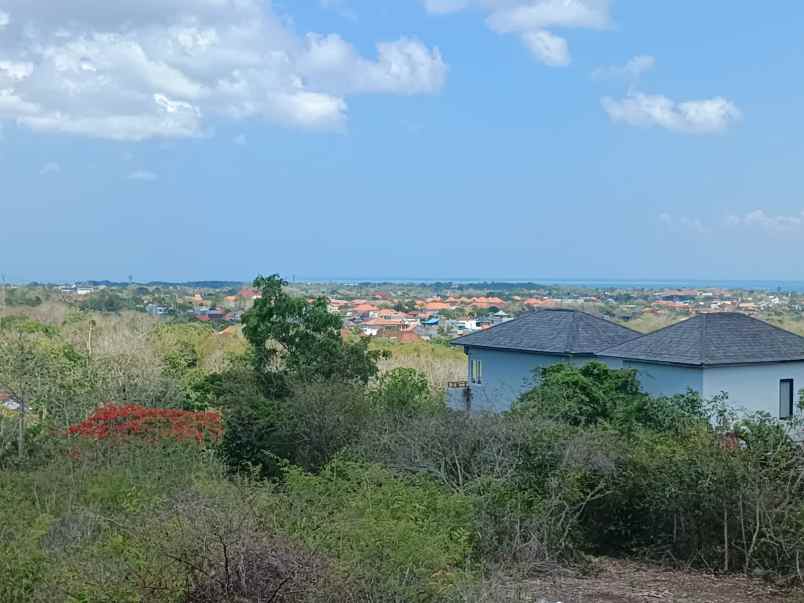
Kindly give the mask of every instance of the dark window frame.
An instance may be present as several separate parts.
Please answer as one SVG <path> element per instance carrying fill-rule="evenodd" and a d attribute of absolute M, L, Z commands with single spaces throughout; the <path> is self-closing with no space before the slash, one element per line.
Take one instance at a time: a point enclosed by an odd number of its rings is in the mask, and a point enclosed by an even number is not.
<path fill-rule="evenodd" d="M 471 383 L 481 385 L 483 377 L 482 370 L 482 361 L 479 359 L 472 359 Z"/>
<path fill-rule="evenodd" d="M 794 379 L 790 378 L 785 379 L 780 379 L 779 384 L 779 403 L 780 419 L 785 420 L 792 419 L 794 415 L 795 390 L 794 383 Z M 782 388 L 784 384 L 789 384 L 789 401 L 786 401 L 789 405 L 788 409 L 789 413 L 787 416 L 782 416 L 781 409 L 782 411 Z"/>

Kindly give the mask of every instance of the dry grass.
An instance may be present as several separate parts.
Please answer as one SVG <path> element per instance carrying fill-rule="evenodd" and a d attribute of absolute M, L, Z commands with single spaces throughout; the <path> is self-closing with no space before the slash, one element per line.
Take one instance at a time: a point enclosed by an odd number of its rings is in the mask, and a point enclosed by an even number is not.
<path fill-rule="evenodd" d="M 373 347 L 386 350 L 391 353 L 391 358 L 380 362 L 380 370 L 386 371 L 402 367 L 415 369 L 424 374 L 433 387 L 437 389 L 444 389 L 448 382 L 465 379 L 467 372 L 467 362 L 465 354 L 459 349 L 427 342 L 405 343 L 382 342 L 373 344 Z"/>
<path fill-rule="evenodd" d="M 65 303 L 57 301 L 47 301 L 36 307 L 31 307 L 25 306 L 0 308 L 0 317 L 9 316 L 25 316 L 42 323 L 51 326 L 61 326 L 70 310 L 70 307 Z"/>

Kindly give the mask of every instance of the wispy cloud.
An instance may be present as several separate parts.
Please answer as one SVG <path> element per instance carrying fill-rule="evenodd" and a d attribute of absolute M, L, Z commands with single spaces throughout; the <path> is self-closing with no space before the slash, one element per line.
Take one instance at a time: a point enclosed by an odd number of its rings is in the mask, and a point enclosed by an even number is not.
<path fill-rule="evenodd" d="M 774 215 L 762 209 L 756 209 L 745 213 L 728 215 L 725 219 L 707 224 L 699 218 L 687 216 L 676 216 L 668 212 L 663 212 L 658 215 L 659 222 L 668 229 L 677 231 L 685 230 L 701 234 L 721 232 L 721 235 L 740 230 L 745 237 L 751 230 L 769 235 L 780 235 L 792 233 L 804 233 L 804 210 L 793 214 L 784 214 Z"/>
<path fill-rule="evenodd" d="M 561 67 L 569 65 L 571 61 L 569 45 L 566 39 L 553 33 L 555 29 L 589 29 L 598 30 L 610 28 L 609 0 L 422 0 L 428 13 L 441 15 L 453 13 L 472 8 L 480 9 L 487 13 L 486 23 L 489 28 L 497 33 L 518 35 L 537 60 L 548 66 Z"/>
<path fill-rule="evenodd" d="M 40 170 L 40 175 L 52 175 L 60 173 L 62 169 L 59 163 L 53 162 L 47 162 Z"/>
<path fill-rule="evenodd" d="M 767 231 L 781 233 L 801 230 L 804 225 L 804 210 L 795 215 L 770 215 L 761 209 L 757 209 L 742 215 L 730 215 L 726 220 L 726 224 L 731 227 L 754 227 L 763 229 Z"/>
<path fill-rule="evenodd" d="M 735 104 L 722 97 L 709 99 L 678 102 L 661 95 L 652 95 L 641 93 L 635 93 L 621 99 L 605 97 L 601 101 L 602 105 L 612 121 L 640 127 L 659 127 L 672 131 L 690 134 L 713 134 L 722 132 L 742 119 L 742 114 Z"/>
<path fill-rule="evenodd" d="M 570 64 L 571 60 L 569 48 L 566 40 L 547 31 L 542 30 L 534 32 L 527 32 L 522 35 L 523 42 L 536 57 L 540 61 L 546 65 L 551 66 L 565 66 Z"/>
<path fill-rule="evenodd" d="M 158 175 L 152 171 L 146 170 L 137 170 L 130 173 L 127 177 L 127 179 L 131 180 L 147 182 L 152 182 L 158 180 Z"/>

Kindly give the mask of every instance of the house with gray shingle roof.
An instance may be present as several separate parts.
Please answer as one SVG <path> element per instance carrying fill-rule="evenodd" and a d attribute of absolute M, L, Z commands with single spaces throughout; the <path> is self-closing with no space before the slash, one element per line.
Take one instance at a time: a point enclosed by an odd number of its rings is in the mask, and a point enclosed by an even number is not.
<path fill-rule="evenodd" d="M 506 410 L 520 394 L 536 385 L 538 369 L 557 363 L 580 364 L 596 360 L 615 368 L 635 368 L 644 391 L 655 396 L 681 394 L 693 389 L 707 399 L 726 392 L 730 405 L 752 411 L 764 411 L 782 419 L 798 414 L 798 390 L 804 386 L 804 337 L 743 314 L 723 312 L 699 315 L 646 335 L 641 334 L 596 316 L 574 310 L 537 310 L 492 328 L 456 339 L 451 343 L 463 347 L 468 359 L 468 382 L 452 384 L 449 394 L 451 406 L 478 409 Z"/>
<path fill-rule="evenodd" d="M 452 407 L 470 407 L 474 409 L 506 410 L 517 397 L 534 386 L 540 368 L 559 363 L 580 365 L 598 358 L 597 353 L 640 336 L 637 332 L 591 314 L 572 309 L 542 309 L 527 313 L 513 320 L 453 340 L 451 344 L 463 347 L 468 359 L 467 382 L 452 383 L 448 395 Z"/>
<path fill-rule="evenodd" d="M 598 355 L 608 365 L 637 369 L 643 390 L 653 395 L 672 395 L 692 389 L 707 399 L 726 392 L 730 405 L 752 411 L 764 411 L 778 418 L 788 418 L 798 413 L 798 390 L 804 386 L 804 337 L 743 314 L 724 312 L 699 315 L 659 330 L 600 351 Z"/>

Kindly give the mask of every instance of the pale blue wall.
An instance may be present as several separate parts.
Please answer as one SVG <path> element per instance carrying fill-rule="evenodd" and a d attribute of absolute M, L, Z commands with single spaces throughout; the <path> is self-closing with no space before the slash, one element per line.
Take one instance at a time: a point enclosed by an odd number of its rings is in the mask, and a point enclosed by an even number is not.
<path fill-rule="evenodd" d="M 699 368 L 646 363 L 627 360 L 621 360 L 622 368 L 636 369 L 643 391 L 653 396 L 667 396 L 686 393 L 690 389 L 703 394 L 703 369 Z"/>
<path fill-rule="evenodd" d="M 468 348 L 467 352 L 468 362 L 467 377 L 470 382 L 472 361 L 476 359 L 482 361 L 483 379 L 482 384 L 472 384 L 472 409 L 477 411 L 488 410 L 499 412 L 510 409 L 513 402 L 523 393 L 534 387 L 537 369 L 560 363 L 580 366 L 594 359 L 589 357 L 578 357 Z M 463 407 L 456 393 L 456 397 L 450 396 L 450 405 Z M 595 359 L 605 363 L 606 359 Z"/>
<path fill-rule="evenodd" d="M 467 353 L 467 378 L 471 381 L 472 360 L 479 359 L 483 366 L 483 384 L 472 384 L 472 409 L 476 411 L 488 410 L 498 412 L 510 409 L 512 404 L 521 394 L 535 386 L 537 369 L 559 363 L 580 366 L 595 359 L 613 368 L 636 369 L 643 391 L 654 396 L 683 394 L 690 390 L 697 391 L 707 399 L 726 391 L 730 406 L 747 411 L 765 411 L 777 418 L 779 411 L 779 380 L 793 378 L 797 402 L 800 389 L 804 389 L 804 362 L 758 364 L 745 366 L 704 368 L 657 364 L 605 357 L 578 357 L 468 348 Z M 449 395 L 450 406 L 463 408 L 463 397 L 460 389 Z"/>

